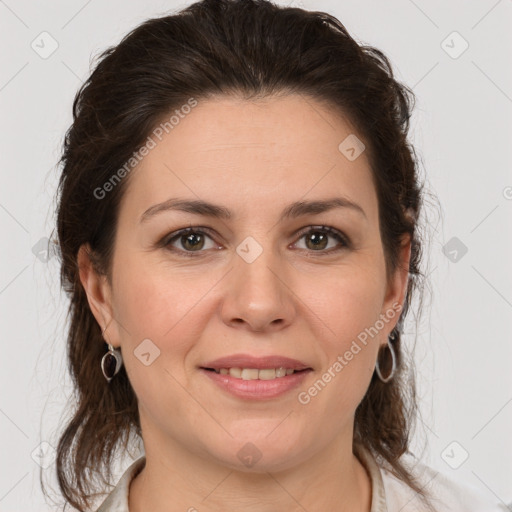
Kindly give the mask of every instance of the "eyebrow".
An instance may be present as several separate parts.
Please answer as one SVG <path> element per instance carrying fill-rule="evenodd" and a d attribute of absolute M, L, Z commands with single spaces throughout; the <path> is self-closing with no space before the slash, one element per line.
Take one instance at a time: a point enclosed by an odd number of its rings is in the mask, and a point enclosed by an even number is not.
<path fill-rule="evenodd" d="M 215 218 L 224 219 L 231 219 L 233 215 L 231 211 L 225 207 L 201 200 L 191 200 L 176 198 L 171 198 L 163 202 L 149 207 L 142 215 L 139 222 L 144 223 L 159 213 L 174 210 Z M 310 214 L 319 214 L 337 208 L 346 208 L 357 212 L 367 219 L 366 213 L 361 206 L 345 197 L 336 197 L 323 200 L 299 201 L 295 202 L 286 207 L 282 212 L 280 217 L 280 221 Z"/>

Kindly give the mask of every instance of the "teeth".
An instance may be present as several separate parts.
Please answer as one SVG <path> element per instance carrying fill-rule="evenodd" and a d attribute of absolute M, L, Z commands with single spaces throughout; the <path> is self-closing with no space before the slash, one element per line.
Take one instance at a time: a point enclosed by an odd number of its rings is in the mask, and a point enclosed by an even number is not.
<path fill-rule="evenodd" d="M 279 367 L 281 368 L 267 369 L 235 368 L 223 368 L 219 370 L 215 370 L 216 373 L 227 375 L 244 380 L 253 380 L 257 379 L 262 380 L 269 380 L 282 377 L 293 374 L 296 370 Z"/>
<path fill-rule="evenodd" d="M 261 380 L 270 380 L 275 378 L 277 373 L 276 369 L 262 369 L 257 372 L 257 377 Z"/>
<path fill-rule="evenodd" d="M 232 368 L 228 370 L 229 374 L 230 375 L 237 378 L 241 378 L 241 376 L 242 370 L 239 368 Z"/>
<path fill-rule="evenodd" d="M 249 380 L 258 379 L 259 377 L 259 373 L 258 369 L 242 369 L 241 372 L 241 378 L 244 380 Z"/>

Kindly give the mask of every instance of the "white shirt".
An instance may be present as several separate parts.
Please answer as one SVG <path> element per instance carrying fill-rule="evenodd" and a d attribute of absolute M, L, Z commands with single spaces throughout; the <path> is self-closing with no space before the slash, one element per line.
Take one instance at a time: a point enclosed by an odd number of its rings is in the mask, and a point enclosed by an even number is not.
<path fill-rule="evenodd" d="M 498 500 L 491 500 L 481 491 L 476 487 L 461 483 L 442 473 L 414 459 L 412 455 L 406 454 L 401 459 L 419 479 L 420 485 L 431 492 L 433 507 L 439 512 L 510 512 L 511 508 Z M 366 469 L 370 477 L 372 489 L 371 512 L 429 512 L 420 499 L 410 487 L 396 477 L 387 469 L 378 465 L 372 455 L 365 449 L 360 447 L 357 453 L 358 458 Z M 129 512 L 128 503 L 129 486 L 132 480 L 143 468 L 145 464 L 145 456 L 142 456 L 131 464 L 122 476 L 118 483 L 96 512 Z"/>

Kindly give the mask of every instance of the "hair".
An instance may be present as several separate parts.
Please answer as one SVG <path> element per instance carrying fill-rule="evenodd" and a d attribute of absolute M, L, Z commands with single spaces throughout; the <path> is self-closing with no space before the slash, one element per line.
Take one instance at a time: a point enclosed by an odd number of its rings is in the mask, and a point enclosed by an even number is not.
<path fill-rule="evenodd" d="M 406 364 L 400 334 L 415 291 L 422 288 L 421 256 L 423 251 L 417 223 L 423 203 L 423 185 L 419 183 L 416 150 L 408 143 L 409 120 L 415 99 L 412 90 L 395 80 L 390 62 L 380 50 L 356 42 L 338 19 L 324 12 L 277 6 L 266 0 L 202 0 L 172 15 L 149 19 L 128 33 L 120 43 L 100 53 L 96 67 L 73 98 L 73 122 L 66 132 L 59 164 L 62 168 L 57 193 L 57 222 L 61 285 L 69 297 L 67 344 L 67 363 L 75 391 L 74 410 L 58 441 L 56 467 L 58 482 L 66 503 L 83 512 L 89 508 L 91 499 L 110 478 L 116 450 L 127 447 L 130 437 L 142 438 L 137 399 L 124 367 L 108 384 L 99 367 L 106 348 L 100 328 L 91 311 L 79 275 L 77 256 L 81 245 L 87 245 L 95 270 L 111 282 L 112 258 L 119 207 L 130 178 L 129 172 L 100 199 L 97 192 L 129 161 L 161 120 L 193 99 L 200 101 L 229 94 L 249 101 L 289 94 L 300 94 L 325 105 L 344 116 L 356 129 L 359 138 L 364 141 L 378 198 L 379 225 L 388 279 L 400 264 L 399 252 L 404 234 L 411 238 L 408 286 L 402 312 L 395 328 L 393 344 L 397 359 L 397 374 L 386 384 L 374 372 L 366 394 L 354 413 L 354 446 L 361 444 L 428 503 L 429 497 L 400 458 L 409 451 L 412 426 L 418 412 L 414 377 L 406 381 L 406 370 L 413 374 L 412 362 Z M 381 349 L 378 356 L 381 368 L 389 370 L 389 350 Z M 103 477 L 100 484 L 94 475 Z"/>

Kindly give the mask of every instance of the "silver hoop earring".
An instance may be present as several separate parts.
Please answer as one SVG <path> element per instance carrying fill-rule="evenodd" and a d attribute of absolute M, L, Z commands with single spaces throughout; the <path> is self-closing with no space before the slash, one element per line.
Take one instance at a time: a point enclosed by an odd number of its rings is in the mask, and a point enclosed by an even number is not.
<path fill-rule="evenodd" d="M 389 382 L 393 377 L 396 371 L 396 357 L 394 349 L 390 341 L 395 339 L 395 334 L 390 334 L 387 341 L 388 346 L 392 356 L 392 366 L 390 374 L 384 379 L 380 370 L 379 358 L 377 358 L 375 369 L 380 380 L 384 383 Z"/>
<path fill-rule="evenodd" d="M 108 382 L 110 382 L 114 376 L 118 373 L 123 363 L 122 355 L 119 349 L 115 349 L 111 344 L 107 342 L 109 350 L 102 358 L 101 363 L 101 367 L 103 374 Z M 107 327 L 102 331 L 102 337 L 104 333 Z"/>

